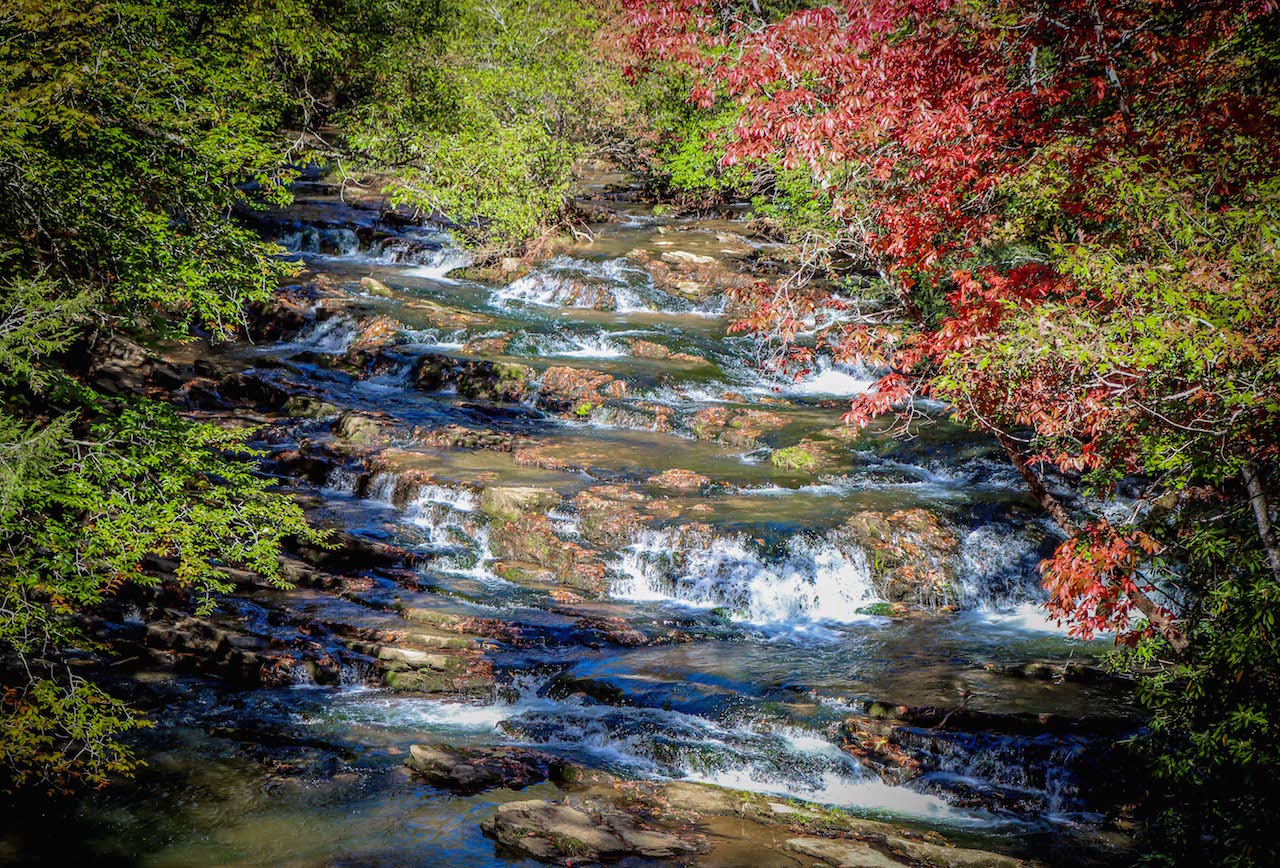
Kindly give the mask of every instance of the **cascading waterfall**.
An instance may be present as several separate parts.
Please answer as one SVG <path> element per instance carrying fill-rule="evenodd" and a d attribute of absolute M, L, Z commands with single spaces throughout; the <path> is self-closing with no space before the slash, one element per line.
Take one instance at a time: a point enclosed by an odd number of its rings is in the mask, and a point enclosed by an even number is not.
<path fill-rule="evenodd" d="M 1044 535 L 1035 525 L 1018 528 L 990 522 L 971 531 L 962 540 L 960 550 L 963 602 L 966 607 L 984 610 L 1004 610 L 1028 603 L 1037 603 L 1045 599 L 1045 592 L 1040 582 L 1038 566 L 1044 555 L 1042 551 Z"/>
<path fill-rule="evenodd" d="M 504 287 L 494 288 L 490 297 L 493 306 L 504 309 L 514 304 L 551 307 L 608 310 L 620 313 L 650 312 L 657 313 L 690 313 L 717 317 L 723 311 L 723 299 L 697 304 L 671 295 L 657 288 L 646 270 L 625 258 L 591 261 L 561 255 Z"/>
<path fill-rule="evenodd" d="M 324 486 L 323 491 L 351 497 L 357 496 L 361 475 L 357 472 L 345 467 L 339 466 L 332 469 Z"/>
<path fill-rule="evenodd" d="M 865 554 L 855 547 L 839 546 L 824 537 L 792 536 L 781 558 L 771 562 L 743 536 L 713 536 L 708 539 L 676 530 L 644 530 L 622 551 L 615 567 L 617 576 L 610 590 L 615 597 L 634 600 L 673 601 L 697 607 L 727 609 L 737 618 L 760 624 L 783 624 L 800 620 L 852 621 L 859 617 L 858 609 L 877 600 Z"/>
<path fill-rule="evenodd" d="M 360 250 L 359 238 L 354 230 L 346 228 L 326 228 L 305 226 L 297 229 L 281 233 L 277 239 L 277 243 L 288 251 L 294 253 L 327 255 L 334 256 L 352 256 Z"/>
<path fill-rule="evenodd" d="M 449 272 L 469 266 L 473 261 L 470 253 L 457 247 L 445 247 L 438 250 L 420 250 L 399 258 L 393 258 L 389 261 L 406 266 L 405 273 L 409 276 L 440 281 L 446 279 Z M 388 261 L 384 255 L 379 261 Z"/>
<path fill-rule="evenodd" d="M 452 245 L 447 235 L 425 232 L 380 238 L 364 245 L 354 230 L 347 228 L 305 226 L 280 233 L 276 241 L 290 253 L 365 261 L 372 264 L 400 266 L 406 276 L 436 280 L 443 280 L 450 271 L 470 265 L 473 260 L 469 252 Z"/>
<path fill-rule="evenodd" d="M 425 532 L 424 546 L 438 555 L 431 562 L 432 568 L 447 573 L 488 581 L 502 581 L 486 566 L 495 559 L 489 545 L 489 528 L 483 517 L 474 513 L 479 502 L 476 494 L 468 489 L 428 484 L 419 487 L 406 506 L 403 514 L 406 522 Z"/>
<path fill-rule="evenodd" d="M 314 324 L 295 340 L 295 344 L 303 348 L 326 354 L 339 355 L 346 352 L 351 346 L 359 332 L 359 324 L 351 317 L 344 315 L 338 315 L 320 321 Z"/>

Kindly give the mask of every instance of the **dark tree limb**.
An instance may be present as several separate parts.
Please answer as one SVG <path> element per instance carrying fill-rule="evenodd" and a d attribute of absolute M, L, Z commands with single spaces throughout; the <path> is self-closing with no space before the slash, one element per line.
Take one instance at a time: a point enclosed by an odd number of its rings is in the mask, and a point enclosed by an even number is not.
<path fill-rule="evenodd" d="M 1256 468 L 1252 462 L 1246 462 L 1242 469 L 1242 475 L 1245 481 L 1250 501 L 1255 517 L 1260 537 L 1267 554 L 1273 576 L 1276 582 L 1280 584 L 1280 548 L 1270 516 L 1270 509 L 1264 488 Z"/>

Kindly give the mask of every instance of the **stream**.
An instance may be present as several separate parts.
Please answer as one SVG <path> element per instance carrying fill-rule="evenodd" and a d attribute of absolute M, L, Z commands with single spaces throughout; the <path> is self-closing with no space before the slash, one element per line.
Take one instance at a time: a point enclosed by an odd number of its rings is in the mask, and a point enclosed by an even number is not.
<path fill-rule="evenodd" d="M 531 267 L 477 270 L 442 230 L 389 219 L 318 180 L 299 182 L 291 209 L 254 218 L 306 267 L 304 321 L 294 330 L 231 345 L 170 348 L 169 358 L 223 385 L 185 393 L 191 414 L 263 422 L 264 467 L 304 501 L 313 519 L 364 545 L 410 553 L 404 564 L 344 561 L 288 590 L 245 588 L 220 603 L 212 621 L 288 659 L 274 679 L 245 684 L 181 667 L 122 667 L 118 686 L 157 720 L 136 742 L 146 764 L 137 781 L 14 820 L 0 844 L 0 861 L 148 865 L 535 865 L 484 836 L 479 825 L 504 801 L 559 797 L 551 782 L 465 794 L 437 787 L 404 771 L 409 744 L 528 747 L 625 780 L 697 782 L 845 811 L 1051 864 L 1109 864 L 1120 852 L 1113 740 L 1141 723 L 1127 685 L 1100 671 L 1111 640 L 1076 641 L 1044 616 L 1036 565 L 1059 540 L 994 444 L 948 422 L 944 408 L 925 406 L 912 438 L 843 429 L 839 417 L 875 374 L 821 359 L 808 372 L 762 372 L 754 338 L 729 331 L 735 309 L 722 290 L 780 251 L 749 233 L 746 214 L 697 219 L 654 215 L 621 176 L 596 174 L 584 186 L 581 205 L 602 217 L 587 236 Z M 765 860 L 714 849 L 705 864 L 813 864 Z M 144 611 L 122 610 L 118 631 L 138 630 Z M 259 390 L 231 397 L 230 378 Z"/>

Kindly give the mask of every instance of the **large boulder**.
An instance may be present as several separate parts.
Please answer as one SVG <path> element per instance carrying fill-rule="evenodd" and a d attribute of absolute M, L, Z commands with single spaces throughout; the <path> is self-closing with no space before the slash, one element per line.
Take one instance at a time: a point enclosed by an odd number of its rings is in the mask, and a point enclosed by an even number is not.
<path fill-rule="evenodd" d="M 882 843 L 875 845 L 859 840 L 820 838 L 794 838 L 787 841 L 788 849 L 837 868 L 903 868 L 920 864 L 929 868 L 1017 868 L 1024 863 L 1016 859 L 997 853 L 966 848 L 941 846 L 898 836 L 890 836 Z"/>
<path fill-rule="evenodd" d="M 444 305 L 425 298 L 408 296 L 401 299 L 401 305 L 417 314 L 425 320 L 425 324 L 439 328 L 454 330 L 487 325 L 493 322 L 493 318 L 487 315 Z"/>
<path fill-rule="evenodd" d="M 569 763 L 539 751 L 515 747 L 492 747 L 461 749 L 447 745 L 415 745 L 410 746 L 410 755 L 406 764 L 417 776 L 438 787 L 465 794 L 473 794 L 499 787 L 519 789 L 551 779 L 561 779 L 567 776 L 562 771 Z"/>
<path fill-rule="evenodd" d="M 353 443 L 362 444 L 371 443 L 379 439 L 381 432 L 381 425 L 373 418 L 355 413 L 343 413 L 334 424 L 333 431 L 336 436 Z"/>
<path fill-rule="evenodd" d="M 602 593 L 605 586 L 602 564 L 599 555 L 575 543 L 560 538 L 545 515 L 532 513 L 513 521 L 493 524 L 490 529 L 489 544 L 494 556 L 501 560 L 533 565 L 551 571 L 559 581 L 576 589 L 594 594 Z"/>
<path fill-rule="evenodd" d="M 787 842 L 788 849 L 837 868 L 903 868 L 903 864 L 862 841 L 819 838 L 794 838 Z"/>
<path fill-rule="evenodd" d="M 593 487 L 579 492 L 572 500 L 579 518 L 578 528 L 581 538 L 589 544 L 607 550 L 616 550 L 631 544 L 637 532 L 651 521 L 651 517 L 640 512 L 645 503 L 645 495 L 623 486 L 610 485 Z"/>
<path fill-rule="evenodd" d="M 494 683 L 491 664 L 481 656 L 468 653 L 443 654 L 404 649 L 406 659 L 379 660 L 386 669 L 382 681 L 389 690 L 415 693 L 461 695 L 481 697 L 491 695 Z"/>
<path fill-rule="evenodd" d="M 538 395 L 538 406 L 558 412 L 571 411 L 581 415 L 589 414 L 592 407 L 603 403 L 609 398 L 619 398 L 624 396 L 627 390 L 626 383 L 615 379 L 612 375 L 594 370 L 560 366 L 546 369 L 542 377 L 542 385 Z"/>
<path fill-rule="evenodd" d="M 701 300 L 716 292 L 722 292 L 729 289 L 743 289 L 755 282 L 753 276 L 739 269 L 739 265 L 728 260 L 682 250 L 667 250 L 656 256 L 640 249 L 635 249 L 627 253 L 628 259 L 643 266 L 649 273 L 656 287 L 670 293 L 678 294 L 696 300 Z M 748 248 L 738 248 L 734 253 L 746 253 Z"/>
<path fill-rule="evenodd" d="M 410 377 L 415 387 L 428 391 L 441 391 L 452 387 L 463 397 L 495 401 L 518 402 L 523 400 L 529 391 L 530 368 L 520 364 L 483 360 L 461 360 L 437 353 L 427 353 L 422 355 L 414 365 Z"/>
<path fill-rule="evenodd" d="M 920 507 L 888 513 L 874 510 L 863 511 L 850 517 L 835 533 L 836 540 L 859 547 L 865 552 L 877 592 L 885 600 L 936 608 L 951 604 L 959 598 L 957 567 L 960 542 L 955 533 L 932 511 Z"/>

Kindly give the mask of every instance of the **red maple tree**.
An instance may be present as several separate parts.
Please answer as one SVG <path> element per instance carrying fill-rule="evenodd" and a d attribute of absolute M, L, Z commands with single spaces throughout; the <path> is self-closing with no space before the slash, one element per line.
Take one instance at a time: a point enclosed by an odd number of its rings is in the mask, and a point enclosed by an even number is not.
<path fill-rule="evenodd" d="M 845 421 L 860 426 L 927 396 L 947 401 L 959 418 L 996 435 L 1032 491 L 1070 538 L 1043 567 L 1052 610 L 1085 637 L 1100 629 L 1129 630 L 1134 606 L 1179 651 L 1187 646 L 1170 606 L 1160 604 L 1149 562 L 1161 544 L 1135 528 L 1115 527 L 1100 515 L 1081 522 L 1046 489 L 1034 466 L 1047 462 L 1105 486 L 1126 474 L 1151 474 L 1174 491 L 1244 479 L 1273 574 L 1280 580 L 1280 559 L 1261 477 L 1277 460 L 1280 295 L 1271 207 L 1278 201 L 1276 99 L 1267 64 L 1250 46 L 1274 20 L 1274 0 L 1098 0 L 959 2 L 955 0 L 854 0 L 765 20 L 751 7 L 726 0 L 626 0 L 634 75 L 677 67 L 694 76 L 688 99 L 698 106 L 737 103 L 742 111 L 724 163 L 751 166 L 771 158 L 808 169 L 845 231 L 833 245 L 879 275 L 900 306 L 893 314 L 848 316 L 851 300 L 820 285 L 793 279 L 739 293 L 753 308 L 738 327 L 780 339 L 802 363 L 820 351 L 881 370 L 877 386 L 854 401 Z M 822 311 L 843 313 L 814 329 Z"/>

